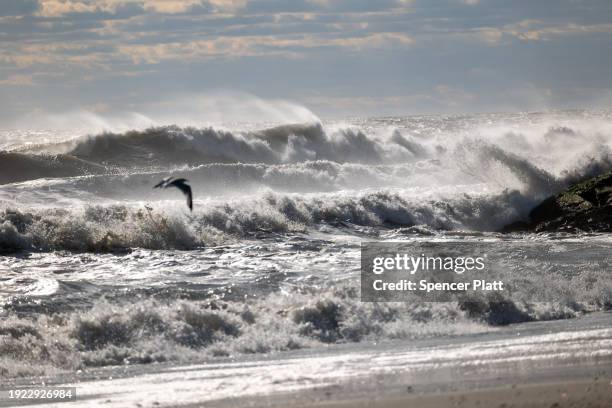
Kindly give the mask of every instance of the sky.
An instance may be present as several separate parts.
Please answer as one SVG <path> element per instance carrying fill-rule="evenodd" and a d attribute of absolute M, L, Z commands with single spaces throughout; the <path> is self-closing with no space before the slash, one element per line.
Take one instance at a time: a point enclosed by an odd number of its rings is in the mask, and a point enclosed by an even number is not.
<path fill-rule="evenodd" d="M 133 0 L 0 0 L 0 126 L 30 123 L 41 117 L 83 114 L 104 117 L 186 117 L 216 115 L 225 108 L 237 115 L 261 111 L 300 116 L 306 111 L 325 118 L 339 117 L 540 110 L 581 108 L 606 109 L 612 105 L 612 1 L 604 0 Z"/>

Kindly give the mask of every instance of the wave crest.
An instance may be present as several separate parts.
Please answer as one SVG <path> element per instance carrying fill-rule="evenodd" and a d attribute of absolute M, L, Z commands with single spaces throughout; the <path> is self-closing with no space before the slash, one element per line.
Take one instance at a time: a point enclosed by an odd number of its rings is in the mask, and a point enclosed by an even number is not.
<path fill-rule="evenodd" d="M 114 251 L 137 247 L 155 249 L 191 249 L 235 239 L 281 233 L 304 232 L 310 228 L 343 228 L 356 231 L 363 227 L 391 228 L 422 225 L 439 230 L 465 229 L 478 230 L 495 230 L 526 214 L 533 205 L 533 200 L 516 191 L 508 191 L 496 196 L 466 196 L 444 200 L 412 201 L 395 193 L 382 191 L 350 196 L 331 194 L 324 196 L 305 197 L 268 193 L 264 197 L 211 204 L 196 203 L 195 213 L 186 215 L 180 203 L 175 207 L 137 207 L 129 205 L 91 206 L 67 209 L 40 209 L 29 211 L 6 210 L 0 214 L 0 251 L 31 250 Z"/>

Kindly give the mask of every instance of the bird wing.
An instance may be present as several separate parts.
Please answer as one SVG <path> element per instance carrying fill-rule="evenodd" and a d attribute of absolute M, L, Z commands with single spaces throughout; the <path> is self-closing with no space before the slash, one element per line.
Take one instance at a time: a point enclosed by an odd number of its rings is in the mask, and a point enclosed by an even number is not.
<path fill-rule="evenodd" d="M 180 190 L 186 195 L 187 199 L 187 204 L 191 211 L 192 209 L 193 211 L 192 191 L 191 187 L 187 184 L 183 183 L 185 179 L 177 179 L 168 184 L 176 187 Z"/>
<path fill-rule="evenodd" d="M 154 188 L 166 187 L 164 186 L 173 178 L 171 177 L 166 177 L 153 187 Z"/>

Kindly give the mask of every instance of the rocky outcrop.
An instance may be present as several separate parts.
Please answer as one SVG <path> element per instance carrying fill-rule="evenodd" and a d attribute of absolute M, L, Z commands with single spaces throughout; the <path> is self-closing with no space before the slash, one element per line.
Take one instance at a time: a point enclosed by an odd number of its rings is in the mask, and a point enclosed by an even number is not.
<path fill-rule="evenodd" d="M 504 227 L 503 232 L 529 231 L 538 232 L 550 232 L 554 231 L 573 232 L 612 232 L 612 171 L 574 185 L 563 192 L 547 199 L 531 211 L 528 221 L 517 222 Z"/>

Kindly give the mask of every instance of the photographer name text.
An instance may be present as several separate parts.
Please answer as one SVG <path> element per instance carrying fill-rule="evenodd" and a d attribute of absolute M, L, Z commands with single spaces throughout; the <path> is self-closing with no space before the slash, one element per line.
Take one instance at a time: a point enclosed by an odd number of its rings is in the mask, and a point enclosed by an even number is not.
<path fill-rule="evenodd" d="M 400 271 L 412 275 L 422 272 L 452 272 L 458 275 L 462 275 L 467 271 L 481 272 L 485 270 L 485 257 L 430 257 L 423 254 L 416 256 L 405 254 L 395 254 L 394 256 L 376 257 L 372 260 L 371 272 L 375 275 L 381 275 L 387 272 L 395 272 Z M 372 288 L 376 291 L 416 291 L 429 293 L 438 291 L 447 292 L 482 291 L 504 291 L 504 284 L 501 280 L 488 281 L 484 279 L 475 279 L 463 282 L 441 282 L 424 279 L 417 280 L 401 279 L 394 281 L 387 281 L 383 279 L 375 279 L 372 283 Z"/>

